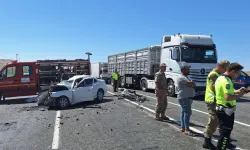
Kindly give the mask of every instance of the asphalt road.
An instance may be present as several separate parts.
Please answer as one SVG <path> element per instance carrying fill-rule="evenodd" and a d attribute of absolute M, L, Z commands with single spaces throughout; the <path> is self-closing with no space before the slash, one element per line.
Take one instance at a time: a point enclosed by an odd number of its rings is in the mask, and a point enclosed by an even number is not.
<path fill-rule="evenodd" d="M 111 150 L 115 149 L 120 150 L 128 149 L 135 150 L 161 150 L 172 149 L 181 150 L 185 149 L 200 150 L 203 140 L 202 133 L 207 120 L 206 107 L 200 99 L 193 102 L 193 114 L 191 118 L 192 125 L 192 129 L 198 133 L 196 137 L 191 137 L 181 134 L 178 123 L 180 110 L 178 103 L 175 98 L 169 98 L 169 106 L 166 114 L 171 117 L 172 121 L 166 122 L 161 122 L 153 120 L 154 114 L 154 107 L 156 102 L 154 93 L 137 91 L 142 94 L 148 96 L 148 100 L 143 103 L 133 102 L 126 100 L 118 100 L 111 92 L 107 94 L 103 103 L 86 102 L 75 106 L 69 109 L 60 111 L 37 107 L 36 103 L 25 103 L 24 99 L 8 100 L 4 102 L 0 102 L 0 149 L 40 150 L 55 149 L 69 150 L 73 149 L 76 150 L 80 149 L 87 150 Z M 236 145 L 242 149 L 250 149 L 249 137 L 250 131 L 250 119 L 248 107 L 250 100 L 246 98 L 238 102 L 236 121 L 234 128 L 232 135 Z M 216 132 L 215 139 L 218 134 Z"/>

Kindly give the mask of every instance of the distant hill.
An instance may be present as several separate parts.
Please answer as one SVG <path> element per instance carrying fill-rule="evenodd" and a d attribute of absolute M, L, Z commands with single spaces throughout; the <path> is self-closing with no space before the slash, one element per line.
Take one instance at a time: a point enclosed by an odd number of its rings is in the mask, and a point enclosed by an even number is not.
<path fill-rule="evenodd" d="M 7 63 L 8 63 L 12 60 L 8 59 L 0 59 L 0 67 L 1 67 Z"/>

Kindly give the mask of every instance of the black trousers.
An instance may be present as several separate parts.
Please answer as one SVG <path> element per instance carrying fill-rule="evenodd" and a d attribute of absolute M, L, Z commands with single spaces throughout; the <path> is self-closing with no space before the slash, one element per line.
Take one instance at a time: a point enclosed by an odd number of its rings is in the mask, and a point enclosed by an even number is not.
<path fill-rule="evenodd" d="M 226 150 L 226 145 L 230 143 L 229 138 L 233 129 L 234 123 L 235 114 L 234 113 L 230 116 L 229 116 L 223 111 L 217 111 L 216 116 L 217 114 L 218 120 L 219 118 L 220 135 L 217 145 L 217 149 L 220 150 Z"/>
<path fill-rule="evenodd" d="M 113 92 L 116 92 L 117 90 L 118 80 L 113 80 Z"/>

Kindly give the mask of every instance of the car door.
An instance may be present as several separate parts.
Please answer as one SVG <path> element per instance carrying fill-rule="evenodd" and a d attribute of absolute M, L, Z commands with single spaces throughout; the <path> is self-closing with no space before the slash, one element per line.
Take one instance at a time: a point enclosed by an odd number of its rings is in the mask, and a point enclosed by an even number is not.
<path fill-rule="evenodd" d="M 19 85 L 19 89 L 20 95 L 26 96 L 29 95 L 35 95 L 37 91 L 36 85 L 36 81 L 35 66 L 32 64 L 20 64 L 21 74 L 21 81 L 20 79 L 21 83 Z"/>
<path fill-rule="evenodd" d="M 99 86 L 100 86 L 98 81 L 96 80 L 98 79 L 93 78 L 93 82 L 92 93 L 93 97 L 97 96 L 97 92 L 99 88 Z"/>
<path fill-rule="evenodd" d="M 23 96 L 21 95 L 20 94 L 18 88 L 19 88 L 18 86 L 20 83 L 20 77 L 18 75 L 18 69 L 17 64 L 10 64 L 2 68 L 2 69 L 0 77 L 0 94 L 2 94 L 6 97 Z"/>
<path fill-rule="evenodd" d="M 91 100 L 92 92 L 92 88 L 91 88 L 93 80 L 94 79 L 89 80 L 91 79 L 86 79 L 82 80 L 79 84 L 74 87 L 73 93 L 73 97 L 74 103 L 79 103 L 84 101 L 88 101 Z"/>

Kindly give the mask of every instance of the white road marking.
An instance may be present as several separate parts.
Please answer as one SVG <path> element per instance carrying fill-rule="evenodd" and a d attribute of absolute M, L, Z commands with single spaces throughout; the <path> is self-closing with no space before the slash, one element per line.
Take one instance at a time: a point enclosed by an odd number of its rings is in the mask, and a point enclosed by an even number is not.
<path fill-rule="evenodd" d="M 235 120 L 234 122 L 243 126 L 250 127 L 250 124 L 248 124 L 238 121 Z M 200 113 L 208 115 L 208 113 L 200 110 L 194 109 L 192 107 L 192 110 Z M 180 106 L 180 105 L 176 103 L 170 102 L 167 103 L 177 106 L 181 107 Z M 148 96 L 145 97 L 148 97 L 154 99 L 156 99 L 156 97 Z M 144 95 L 145 96 L 145 95 L 143 93 L 139 92 L 139 93 Z"/>
<path fill-rule="evenodd" d="M 56 114 L 55 122 L 54 131 L 53 140 L 52 145 L 52 149 L 55 150 L 53 149 L 58 149 L 59 145 L 59 135 L 60 131 L 59 133 L 60 125 L 60 111 L 57 111 Z"/>
<path fill-rule="evenodd" d="M 155 111 L 149 108 L 137 103 L 125 98 L 124 100 L 134 105 L 144 109 L 150 112 L 155 114 Z M 204 134 L 204 132 L 197 129 L 193 127 L 190 127 L 191 130 L 195 132 L 200 134 Z M 176 125 L 177 123 L 178 125 L 177 120 L 175 120 L 175 119 L 168 116 L 170 120 L 176 123 Z M 235 149 L 240 150 L 245 150 L 243 149 L 238 147 Z M 212 139 L 213 141 L 218 142 L 218 140 L 213 138 Z M 113 93 L 108 91 L 107 92 L 113 95 L 117 95 Z"/>
<path fill-rule="evenodd" d="M 250 125 L 242 122 L 236 121 L 235 122 L 235 123 L 248 127 L 250 127 Z M 208 114 L 208 113 L 200 110 L 194 109 L 191 110 L 205 114 L 209 115 Z M 180 105 L 172 102 L 167 102 L 173 105 L 179 106 L 180 108 Z M 155 97 L 149 96 L 145 96 L 153 99 L 157 99 Z"/>

